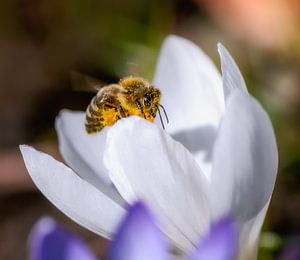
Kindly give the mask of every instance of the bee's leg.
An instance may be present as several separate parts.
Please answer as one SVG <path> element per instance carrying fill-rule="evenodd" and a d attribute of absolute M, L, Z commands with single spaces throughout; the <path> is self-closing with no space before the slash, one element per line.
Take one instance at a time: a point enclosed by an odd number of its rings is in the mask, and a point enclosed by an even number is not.
<path fill-rule="evenodd" d="M 102 104 L 104 111 L 106 111 L 110 109 L 115 109 L 116 110 L 117 109 L 115 105 L 113 105 L 110 103 L 103 103 L 103 106 Z"/>
<path fill-rule="evenodd" d="M 123 108 L 122 109 L 122 105 L 121 107 L 120 105 L 119 112 L 122 118 L 126 118 L 126 115 Z"/>
<path fill-rule="evenodd" d="M 113 110 L 115 111 L 115 114 L 117 118 L 115 119 L 117 120 L 123 118 L 123 114 L 121 113 L 120 108 L 121 106 L 117 104 L 118 105 L 111 103 L 113 102 L 105 102 L 103 106 L 104 110 L 104 111 Z M 125 111 L 123 110 L 122 110 L 123 112 Z"/>
<path fill-rule="evenodd" d="M 135 102 L 138 108 L 142 113 L 145 119 L 146 119 L 145 112 L 144 114 L 143 108 L 141 104 L 137 99 L 136 102 Z"/>
<path fill-rule="evenodd" d="M 101 131 L 104 127 L 104 126 L 101 122 L 97 123 L 86 122 L 85 124 L 85 128 L 88 134 L 96 134 L 96 133 Z"/>

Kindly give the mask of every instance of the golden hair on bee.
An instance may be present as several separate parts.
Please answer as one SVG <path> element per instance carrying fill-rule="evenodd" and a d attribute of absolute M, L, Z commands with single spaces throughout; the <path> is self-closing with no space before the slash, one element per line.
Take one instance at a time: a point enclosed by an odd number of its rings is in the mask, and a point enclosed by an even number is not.
<path fill-rule="evenodd" d="M 85 124 L 86 130 L 89 134 L 94 134 L 102 130 L 106 126 L 112 126 L 117 120 L 134 115 L 139 116 L 151 122 L 153 122 L 158 112 L 163 128 L 164 126 L 160 112 L 160 107 L 162 108 L 168 123 L 168 117 L 163 107 L 160 103 L 161 94 L 160 90 L 152 85 L 146 80 L 143 78 L 130 76 L 120 79 L 119 84 L 111 84 L 101 87 L 91 101 L 86 110 L 86 120 Z"/>

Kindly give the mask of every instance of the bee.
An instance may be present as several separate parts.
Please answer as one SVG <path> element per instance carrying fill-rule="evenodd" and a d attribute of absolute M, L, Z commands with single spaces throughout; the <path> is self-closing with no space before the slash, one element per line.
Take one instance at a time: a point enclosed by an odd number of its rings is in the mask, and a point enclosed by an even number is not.
<path fill-rule="evenodd" d="M 168 124 L 169 120 L 164 107 L 160 104 L 161 94 L 160 90 L 152 85 L 146 80 L 140 77 L 129 76 L 121 79 L 118 84 L 110 84 L 99 88 L 97 94 L 92 99 L 86 110 L 85 130 L 90 134 L 95 134 L 101 131 L 106 126 L 112 126 L 120 119 L 134 115 L 139 116 L 151 122 L 153 122 L 158 112 L 163 129 L 164 126 L 160 111 L 160 108 L 162 108 Z"/>

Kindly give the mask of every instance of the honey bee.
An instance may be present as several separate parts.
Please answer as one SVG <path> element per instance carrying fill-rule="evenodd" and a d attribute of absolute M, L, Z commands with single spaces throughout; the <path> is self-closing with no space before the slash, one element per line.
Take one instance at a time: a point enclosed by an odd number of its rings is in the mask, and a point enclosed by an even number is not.
<path fill-rule="evenodd" d="M 88 134 L 95 134 L 101 131 L 106 126 L 112 126 L 117 120 L 134 115 L 139 116 L 151 122 L 153 122 L 158 112 L 163 129 L 164 126 L 160 111 L 161 107 L 168 123 L 168 118 L 164 108 L 160 103 L 161 93 L 159 89 L 154 87 L 146 80 L 140 77 L 129 76 L 120 80 L 118 84 L 111 84 L 101 87 L 91 101 L 86 110 L 86 116 L 85 127 Z"/>

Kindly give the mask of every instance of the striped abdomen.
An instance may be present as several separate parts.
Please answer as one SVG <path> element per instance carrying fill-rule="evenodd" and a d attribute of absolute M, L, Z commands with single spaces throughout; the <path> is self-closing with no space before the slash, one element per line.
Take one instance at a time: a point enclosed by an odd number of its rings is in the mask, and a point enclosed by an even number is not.
<path fill-rule="evenodd" d="M 85 125 L 86 131 L 90 134 L 96 133 L 102 130 L 106 126 L 110 126 L 114 124 L 120 117 L 119 113 L 119 109 L 118 109 L 120 105 L 118 99 L 117 101 L 117 96 L 118 88 L 111 85 L 100 90 L 97 94 L 91 101 L 86 110 L 86 118 Z"/>

